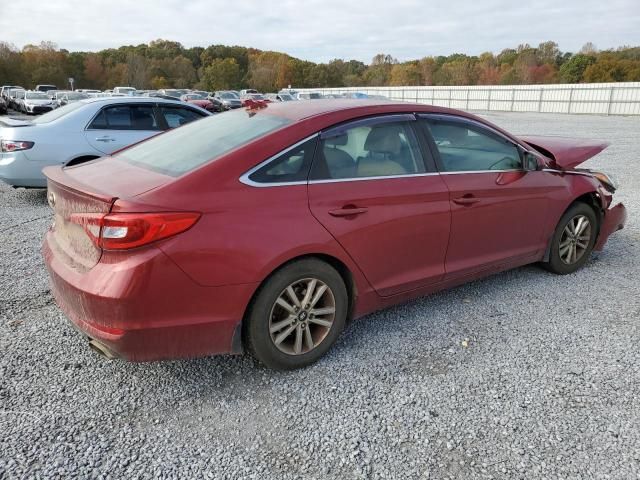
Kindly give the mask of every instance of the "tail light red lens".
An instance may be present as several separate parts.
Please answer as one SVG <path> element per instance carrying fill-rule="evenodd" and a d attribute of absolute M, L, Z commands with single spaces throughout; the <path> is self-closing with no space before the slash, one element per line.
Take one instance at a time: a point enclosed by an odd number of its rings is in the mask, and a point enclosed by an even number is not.
<path fill-rule="evenodd" d="M 32 148 L 35 142 L 22 141 L 14 140 L 0 140 L 0 151 L 5 153 L 18 151 L 25 150 Z"/>
<path fill-rule="evenodd" d="M 156 241 L 170 237 L 188 230 L 199 220 L 201 214 L 193 212 L 177 212 L 175 213 L 139 213 L 101 214 L 75 214 L 71 215 L 71 221 L 82 226 L 87 234 L 98 247 L 107 250 L 121 250 L 134 248 L 146 245 Z"/>

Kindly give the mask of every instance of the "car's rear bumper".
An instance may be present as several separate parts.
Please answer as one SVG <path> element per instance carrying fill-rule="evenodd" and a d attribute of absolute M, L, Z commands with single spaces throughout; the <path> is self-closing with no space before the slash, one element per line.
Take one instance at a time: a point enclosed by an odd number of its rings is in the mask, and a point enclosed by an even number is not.
<path fill-rule="evenodd" d="M 215 287 L 204 287 L 195 283 L 168 257 L 159 249 L 152 247 L 141 249 L 135 254 L 105 253 L 99 263 L 84 273 L 69 266 L 56 251 L 56 241 L 48 231 L 42 249 L 50 277 L 51 289 L 57 304 L 74 325 L 92 339 L 103 345 L 116 356 L 131 361 L 146 361 L 194 357 L 226 353 L 239 353 L 241 348 L 239 327 L 246 307 L 257 285 L 249 284 Z"/>
<path fill-rule="evenodd" d="M 43 165 L 39 162 L 29 160 L 22 151 L 8 153 L 0 153 L 0 181 L 16 187 L 25 187 L 46 188 L 46 179 L 42 173 Z"/>
<path fill-rule="evenodd" d="M 603 220 L 598 237 L 594 249 L 598 251 L 602 250 L 610 235 L 623 228 L 626 222 L 627 216 L 626 208 L 621 202 L 616 205 L 609 208 L 605 211 Z"/>

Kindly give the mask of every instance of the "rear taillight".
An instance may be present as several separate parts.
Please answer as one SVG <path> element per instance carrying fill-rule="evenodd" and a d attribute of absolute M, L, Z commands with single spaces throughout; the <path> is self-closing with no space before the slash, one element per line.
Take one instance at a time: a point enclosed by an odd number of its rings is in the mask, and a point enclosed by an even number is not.
<path fill-rule="evenodd" d="M 0 140 L 0 151 L 5 153 L 9 152 L 13 152 L 22 150 L 26 150 L 32 148 L 35 142 L 22 141 L 14 140 Z"/>
<path fill-rule="evenodd" d="M 174 213 L 135 213 L 105 214 L 71 214 L 71 221 L 83 227 L 87 234 L 98 247 L 107 250 L 121 250 L 139 247 L 184 232 L 193 226 L 200 217 L 200 213 L 188 212 L 178 212 Z"/>

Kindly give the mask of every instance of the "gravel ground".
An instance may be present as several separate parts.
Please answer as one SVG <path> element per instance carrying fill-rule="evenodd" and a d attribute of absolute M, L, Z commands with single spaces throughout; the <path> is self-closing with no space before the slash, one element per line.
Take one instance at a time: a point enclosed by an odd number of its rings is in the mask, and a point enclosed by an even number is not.
<path fill-rule="evenodd" d="M 640 478 L 640 345 L 639 247 L 640 176 L 638 170 L 640 118 L 492 113 L 486 117 L 516 133 L 558 134 L 609 139 L 613 145 L 588 165 L 606 168 L 623 182 L 618 198 L 626 203 L 630 216 L 627 228 L 614 235 L 604 251 L 576 274 L 560 278 L 531 265 L 384 311 L 352 323 L 328 356 L 316 365 L 300 372 L 280 373 L 265 370 L 246 357 L 222 357 L 148 364 L 107 361 L 90 351 L 53 303 L 39 251 L 40 240 L 51 219 L 43 191 L 0 190 L 0 478 L 237 478 L 400 479 L 453 478 Z"/>

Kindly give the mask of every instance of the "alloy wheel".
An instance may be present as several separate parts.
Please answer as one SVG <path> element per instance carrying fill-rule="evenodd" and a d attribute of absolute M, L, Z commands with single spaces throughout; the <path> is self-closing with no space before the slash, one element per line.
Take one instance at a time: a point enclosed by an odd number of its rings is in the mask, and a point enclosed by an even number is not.
<path fill-rule="evenodd" d="M 306 278 L 292 283 L 281 292 L 271 310 L 269 320 L 269 330 L 272 342 L 281 352 L 290 355 L 301 355 L 309 352 L 321 344 L 328 334 L 335 320 L 336 304 L 334 295 L 328 285 L 316 278 Z"/>
<path fill-rule="evenodd" d="M 585 215 L 576 215 L 566 225 L 561 236 L 559 246 L 559 255 L 562 262 L 568 265 L 574 264 L 580 260 L 587 250 L 590 243 L 592 232 L 592 228 L 591 223 Z"/>

